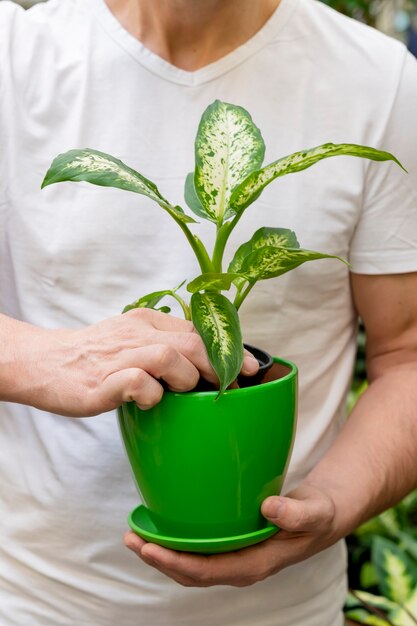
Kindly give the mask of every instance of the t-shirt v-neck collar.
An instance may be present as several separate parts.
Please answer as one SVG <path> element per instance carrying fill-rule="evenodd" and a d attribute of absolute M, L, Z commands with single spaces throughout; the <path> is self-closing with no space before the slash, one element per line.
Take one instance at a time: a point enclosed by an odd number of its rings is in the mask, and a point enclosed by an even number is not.
<path fill-rule="evenodd" d="M 255 35 L 236 49 L 218 60 L 193 72 L 184 70 L 171 64 L 152 52 L 125 29 L 112 13 L 104 0 L 90 0 L 94 13 L 109 36 L 131 56 L 150 71 L 165 80 L 186 86 L 197 86 L 217 78 L 226 73 L 256 53 L 273 40 L 282 29 L 295 10 L 298 0 L 282 0 L 273 14 Z"/>

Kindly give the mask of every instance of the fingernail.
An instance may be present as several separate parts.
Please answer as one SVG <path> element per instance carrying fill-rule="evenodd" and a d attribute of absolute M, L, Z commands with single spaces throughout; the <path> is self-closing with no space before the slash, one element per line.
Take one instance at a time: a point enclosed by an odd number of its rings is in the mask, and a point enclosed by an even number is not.
<path fill-rule="evenodd" d="M 285 503 L 281 500 L 276 501 L 276 497 L 266 502 L 264 507 L 267 517 L 274 518 L 280 518 L 285 508 Z"/>
<path fill-rule="evenodd" d="M 285 508 L 285 504 L 281 501 L 279 501 L 279 502 L 275 507 L 275 516 L 276 518 L 280 518 L 281 517 L 283 513 Z"/>

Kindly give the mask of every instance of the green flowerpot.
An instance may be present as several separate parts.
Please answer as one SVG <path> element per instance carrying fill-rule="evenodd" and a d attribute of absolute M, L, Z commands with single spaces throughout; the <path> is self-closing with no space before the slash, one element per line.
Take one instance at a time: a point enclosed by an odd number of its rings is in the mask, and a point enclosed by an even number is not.
<path fill-rule="evenodd" d="M 217 392 L 182 393 L 166 392 L 158 405 L 147 411 L 141 411 L 133 402 L 122 405 L 119 410 L 120 429 L 137 487 L 146 506 L 137 507 L 129 516 L 129 526 L 144 539 L 175 549 L 207 553 L 233 550 L 262 541 L 276 532 L 277 528 L 266 521 L 260 513 L 261 502 L 268 496 L 279 494 L 284 480 L 294 440 L 297 406 L 297 368 L 292 362 L 274 358 L 274 364 L 263 383 L 256 386 L 227 391 L 219 400 L 215 400 Z"/>

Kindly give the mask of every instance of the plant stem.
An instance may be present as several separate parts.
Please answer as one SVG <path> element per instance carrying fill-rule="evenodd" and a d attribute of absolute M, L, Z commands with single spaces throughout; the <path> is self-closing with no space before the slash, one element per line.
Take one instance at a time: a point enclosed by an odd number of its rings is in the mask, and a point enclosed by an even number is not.
<path fill-rule="evenodd" d="M 214 272 L 218 273 L 222 273 L 222 262 L 224 251 L 224 249 L 227 239 L 224 235 L 226 232 L 229 224 L 223 224 L 221 227 L 217 226 L 217 230 L 215 244 L 213 252 L 212 261 Z"/>
<path fill-rule="evenodd" d="M 213 253 L 212 262 L 215 272 L 222 273 L 222 263 L 225 247 L 229 237 L 239 220 L 242 214 L 243 213 L 239 213 L 229 222 L 227 222 L 218 227 L 215 245 Z"/>
<path fill-rule="evenodd" d="M 253 287 L 254 287 L 255 283 L 254 282 L 252 283 L 248 283 L 245 288 L 242 289 L 238 291 L 235 298 L 234 303 L 235 308 L 238 310 L 245 299 L 250 292 Z"/>
<path fill-rule="evenodd" d="M 174 292 L 172 292 L 171 295 L 180 305 L 184 313 L 184 316 L 186 320 L 191 320 L 191 315 L 190 308 L 184 300 Z"/>
<path fill-rule="evenodd" d="M 201 261 L 200 266 L 203 272 L 214 272 L 214 268 L 212 262 L 206 249 L 202 241 L 194 234 L 194 240 L 199 251 L 201 255 Z"/>
<path fill-rule="evenodd" d="M 213 265 L 211 260 L 204 245 L 199 238 L 193 235 L 185 223 L 184 223 L 179 220 L 175 220 L 180 227 L 183 231 L 194 252 L 200 266 L 202 273 L 210 272 L 214 271 Z"/>

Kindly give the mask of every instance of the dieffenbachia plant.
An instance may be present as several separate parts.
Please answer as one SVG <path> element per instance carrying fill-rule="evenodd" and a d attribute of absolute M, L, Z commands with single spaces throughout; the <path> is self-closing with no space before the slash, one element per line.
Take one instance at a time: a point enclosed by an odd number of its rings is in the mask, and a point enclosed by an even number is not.
<path fill-rule="evenodd" d="M 174 297 L 180 304 L 187 319 L 191 319 L 203 340 L 213 367 L 220 380 L 220 394 L 234 381 L 242 366 L 243 356 L 242 338 L 237 311 L 257 282 L 281 275 L 308 261 L 327 258 L 343 260 L 334 255 L 302 249 L 293 231 L 285 228 L 263 227 L 237 249 L 227 269 L 223 269 L 223 259 L 226 245 L 230 235 L 245 211 L 260 195 L 266 186 L 279 177 L 306 169 L 323 159 L 339 155 L 362 157 L 378 161 L 392 160 L 401 165 L 392 154 L 361 145 L 326 143 L 317 147 L 296 152 L 263 166 L 265 146 L 261 133 L 248 112 L 242 107 L 216 100 L 203 112 L 195 142 L 195 170 L 185 178 L 185 202 L 196 216 L 213 222 L 217 232 L 213 251 L 210 255 L 203 243 L 189 228 L 196 220 L 164 197 L 154 183 L 115 157 L 92 149 L 74 149 L 56 157 L 46 175 L 41 187 L 63 181 L 86 181 L 93 184 L 119 188 L 147 196 L 171 215 L 185 235 L 194 252 L 201 270 L 200 274 L 187 284 L 187 289 L 191 294 L 190 305 L 177 293 L 177 289 L 155 292 L 142 297 L 124 309 L 140 307 L 156 308 L 162 298 L 166 296 Z M 221 292 L 232 292 L 229 298 Z M 168 307 L 161 307 L 162 311 L 169 312 Z"/>

